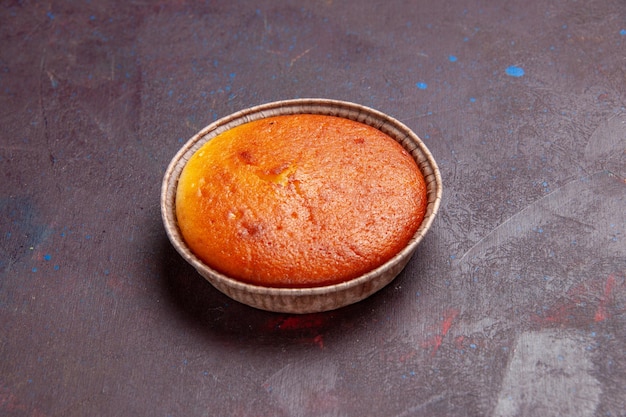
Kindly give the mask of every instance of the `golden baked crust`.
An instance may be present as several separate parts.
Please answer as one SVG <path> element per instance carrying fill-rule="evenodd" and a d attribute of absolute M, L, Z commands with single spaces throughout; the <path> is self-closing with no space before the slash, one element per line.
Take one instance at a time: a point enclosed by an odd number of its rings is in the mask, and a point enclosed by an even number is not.
<path fill-rule="evenodd" d="M 276 287 L 312 287 L 334 284 L 354 278 L 383 264 L 406 245 L 423 220 L 426 203 L 426 186 L 422 175 L 414 160 L 396 141 L 373 127 L 343 118 L 321 115 L 300 114 L 271 117 L 243 124 L 220 134 L 205 144 L 190 158 L 179 179 L 176 198 L 176 216 L 183 238 L 194 254 L 209 266 L 235 279 L 258 285 Z"/>

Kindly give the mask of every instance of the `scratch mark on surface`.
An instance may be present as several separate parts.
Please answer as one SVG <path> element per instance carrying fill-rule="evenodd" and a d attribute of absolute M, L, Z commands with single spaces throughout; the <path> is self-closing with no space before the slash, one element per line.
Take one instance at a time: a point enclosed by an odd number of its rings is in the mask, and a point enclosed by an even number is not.
<path fill-rule="evenodd" d="M 570 218 L 564 214 L 558 213 L 571 209 L 570 204 L 566 204 L 575 196 L 585 192 L 593 192 L 588 183 L 598 177 L 607 177 L 607 171 L 600 171 L 586 177 L 572 180 L 564 184 L 559 186 L 547 194 L 535 201 L 529 204 L 512 216 L 506 219 L 473 245 L 458 259 L 457 264 L 459 264 L 485 244 L 500 237 L 505 237 L 511 235 L 517 235 L 521 232 L 530 230 L 534 224 L 527 219 L 537 219 L 542 218 L 545 213 L 555 216 L 559 215 L 563 218 Z"/>
<path fill-rule="evenodd" d="M 35 153 L 40 153 L 41 150 L 36 148 L 26 146 L 12 145 L 0 145 L 0 150 L 10 152 L 16 151 L 20 152 Z"/>
<path fill-rule="evenodd" d="M 282 411 L 281 415 L 306 416 L 330 416 L 331 411 L 336 410 L 339 400 L 334 392 L 340 378 L 337 366 L 329 361 L 325 360 L 313 361 L 309 360 L 292 364 L 283 368 L 265 381 L 262 385 L 275 403 Z M 315 380 L 315 385 L 309 382 Z"/>
<path fill-rule="evenodd" d="M 444 108 L 434 111 L 429 111 L 425 113 L 420 113 L 405 117 L 399 117 L 399 120 L 405 123 L 412 120 L 417 119 L 434 116 L 441 116 L 450 113 L 457 113 L 461 112 L 461 106 L 453 106 Z M 396 101 L 402 103 L 405 102 L 412 102 L 412 96 L 405 96 L 407 97 L 401 97 Z"/>
<path fill-rule="evenodd" d="M 575 223 L 583 229 L 590 231 L 594 230 L 595 228 L 593 225 L 574 218 L 570 216 L 567 216 L 559 214 L 554 214 L 554 217 L 561 220 Z"/>
<path fill-rule="evenodd" d="M 57 88 L 59 84 L 58 80 L 54 73 L 48 70 L 47 72 L 46 70 L 51 85 L 53 88 Z"/>
<path fill-rule="evenodd" d="M 584 416 L 593 416 L 598 405 L 602 391 L 600 382 L 594 377 L 594 363 L 585 348 L 585 340 L 578 337 L 568 337 L 559 331 L 541 331 L 521 334 L 515 346 L 514 353 L 502 383 L 496 406 L 492 415 L 496 417 L 513 417 L 527 414 L 531 409 L 532 415 L 551 416 L 571 415 Z"/>
<path fill-rule="evenodd" d="M 46 62 L 46 50 L 44 49 L 41 59 L 40 65 L 39 88 L 39 103 L 41 115 L 43 122 L 44 131 L 43 133 L 46 146 L 51 164 L 55 163 L 56 159 L 51 150 L 50 143 L 50 139 L 48 121 L 47 115 L 44 102 L 43 82 L 44 74 L 49 73 L 45 70 Z"/>
<path fill-rule="evenodd" d="M 598 162 L 604 164 L 611 159 L 616 159 L 626 151 L 626 113 L 622 113 L 613 116 L 599 124 L 591 135 L 588 142 L 585 147 L 584 152 L 585 159 L 590 162 Z"/>
<path fill-rule="evenodd" d="M 313 48 L 314 47 L 311 47 L 306 50 L 292 59 L 290 62 L 289 67 L 292 67 L 296 61 L 297 61 L 303 57 L 310 52 Z"/>
<path fill-rule="evenodd" d="M 412 415 L 416 412 L 421 410 L 427 407 L 432 404 L 442 401 L 446 398 L 443 394 L 433 396 L 424 402 L 420 404 L 413 406 L 394 416 L 395 417 L 404 417 Z"/>
<path fill-rule="evenodd" d="M 291 368 L 291 364 L 289 364 L 284 366 L 274 373 L 264 381 L 262 385 L 265 390 L 270 391 L 271 391 L 272 387 L 271 381 L 276 378 L 280 376 L 286 369 Z"/>

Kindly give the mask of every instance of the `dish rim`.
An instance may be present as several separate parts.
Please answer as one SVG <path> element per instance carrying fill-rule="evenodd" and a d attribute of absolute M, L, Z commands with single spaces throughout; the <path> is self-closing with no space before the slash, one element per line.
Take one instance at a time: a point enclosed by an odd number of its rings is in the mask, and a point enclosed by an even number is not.
<path fill-rule="evenodd" d="M 178 151 L 169 163 L 164 175 L 161 190 L 161 208 L 162 218 L 168 238 L 179 254 L 203 276 L 213 284 L 208 275 L 222 284 L 240 291 L 262 295 L 283 296 L 312 296 L 344 291 L 361 286 L 380 275 L 402 263 L 406 264 L 432 225 L 439 208 L 442 196 L 442 182 L 439 169 L 431 153 L 423 142 L 407 125 L 384 113 L 369 107 L 347 101 L 316 98 L 303 98 L 277 101 L 254 106 L 238 111 L 212 122 L 190 138 Z M 427 187 L 427 206 L 424 219 L 406 246 L 399 251 L 390 259 L 381 265 L 355 278 L 336 284 L 312 287 L 273 287 L 250 284 L 230 277 L 208 266 L 192 253 L 184 241 L 177 223 L 175 211 L 175 201 L 178 179 L 189 158 L 205 143 L 224 131 L 247 122 L 278 115 L 291 115 L 294 114 L 317 114 L 341 117 L 360 122 L 373 127 L 390 136 L 399 143 L 410 153 L 425 179 Z M 404 267 L 399 270 L 390 281 L 394 279 Z"/>

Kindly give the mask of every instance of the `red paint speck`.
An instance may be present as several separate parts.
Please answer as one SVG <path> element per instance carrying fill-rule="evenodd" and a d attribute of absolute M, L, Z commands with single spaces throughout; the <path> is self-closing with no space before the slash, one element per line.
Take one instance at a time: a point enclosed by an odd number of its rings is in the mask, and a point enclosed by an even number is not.
<path fill-rule="evenodd" d="M 442 325 L 442 336 L 445 336 L 448 332 L 454 320 L 457 316 L 459 313 L 459 311 L 455 309 L 451 309 L 446 311 L 446 315 L 444 321 Z"/>
<path fill-rule="evenodd" d="M 416 351 L 413 349 L 410 350 L 410 351 L 404 354 L 400 355 L 399 360 L 401 362 L 405 362 L 412 358 L 416 355 L 417 351 Z"/>
<path fill-rule="evenodd" d="M 267 322 L 265 326 L 268 331 L 283 337 L 288 337 L 294 340 L 298 340 L 302 343 L 310 344 L 314 344 L 318 346 L 322 349 L 324 348 L 324 331 L 329 324 L 332 317 L 327 314 L 319 313 L 321 314 L 312 314 L 293 316 L 282 316 L 273 318 Z"/>
<path fill-rule="evenodd" d="M 462 335 L 455 337 L 455 347 L 460 350 L 463 348 L 463 345 L 465 337 Z"/>
<path fill-rule="evenodd" d="M 313 338 L 313 342 L 316 344 L 322 349 L 324 348 L 324 339 L 322 334 L 318 335 Z"/>
<path fill-rule="evenodd" d="M 327 316 L 322 314 L 306 314 L 308 315 L 296 316 L 283 316 L 269 320 L 267 323 L 267 327 L 271 330 L 291 331 L 308 330 L 313 330 L 323 328 L 327 323 Z"/>
<path fill-rule="evenodd" d="M 541 313 L 531 317 L 534 322 L 542 326 L 561 326 L 573 324 L 581 325 L 604 321 L 611 318 L 611 303 L 615 298 L 615 291 L 623 291 L 625 282 L 620 274 L 610 274 L 605 280 L 590 278 L 568 290 L 566 295 L 558 299 L 552 307 Z"/>
<path fill-rule="evenodd" d="M 424 346 L 432 346 L 433 350 L 430 356 L 435 356 L 438 350 L 442 343 L 444 338 L 450 329 L 454 321 L 459 314 L 459 310 L 455 309 L 449 309 L 444 312 L 444 318 L 440 330 L 439 334 L 432 337 Z"/>
<path fill-rule="evenodd" d="M 0 414 L 4 415 L 4 412 L 13 415 L 28 415 L 34 417 L 46 417 L 46 414 L 36 408 L 33 409 L 14 394 L 8 388 L 1 384 L 0 385 Z"/>
<path fill-rule="evenodd" d="M 595 322 L 603 321 L 610 317 L 607 311 L 607 304 L 610 299 L 611 295 L 616 283 L 616 279 L 613 275 L 609 275 L 605 283 L 603 295 L 600 299 L 600 301 L 594 317 Z"/>

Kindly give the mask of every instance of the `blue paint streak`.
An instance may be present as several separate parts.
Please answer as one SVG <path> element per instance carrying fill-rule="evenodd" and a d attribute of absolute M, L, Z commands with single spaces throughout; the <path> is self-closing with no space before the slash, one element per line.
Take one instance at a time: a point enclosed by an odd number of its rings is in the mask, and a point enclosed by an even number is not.
<path fill-rule="evenodd" d="M 44 256 L 44 260 L 49 261 L 51 260 L 51 255 L 49 254 L 45 254 Z"/>
<path fill-rule="evenodd" d="M 424 90 L 427 89 L 428 85 L 424 82 L 419 82 L 417 83 L 416 84 L 417 88 L 422 89 L 420 90 Z"/>
<path fill-rule="evenodd" d="M 621 36 L 626 36 L 626 29 L 621 29 L 619 33 L 620 33 Z"/>
<path fill-rule="evenodd" d="M 472 97 L 470 97 L 469 101 L 473 103 L 474 102 L 476 102 L 476 98 Z"/>
<path fill-rule="evenodd" d="M 525 72 L 524 72 L 523 68 L 516 66 L 509 66 L 505 71 L 507 75 L 515 77 L 519 77 L 523 76 Z"/>
<path fill-rule="evenodd" d="M 455 62 L 459 59 L 456 56 L 452 55 L 451 54 L 448 58 L 450 62 Z"/>

